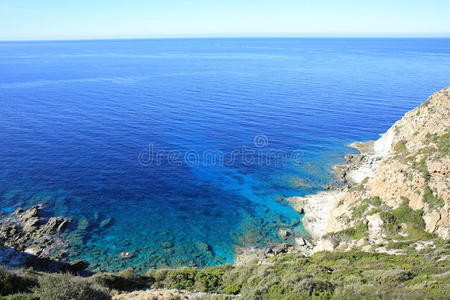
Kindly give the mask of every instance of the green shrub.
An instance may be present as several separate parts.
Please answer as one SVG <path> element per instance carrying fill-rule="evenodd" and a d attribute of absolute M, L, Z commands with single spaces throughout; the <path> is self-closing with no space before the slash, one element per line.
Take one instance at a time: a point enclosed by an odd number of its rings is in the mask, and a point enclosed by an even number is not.
<path fill-rule="evenodd" d="M 363 203 L 360 205 L 355 207 L 352 211 L 352 217 L 355 218 L 359 218 L 363 216 L 364 212 L 368 209 L 369 205 L 370 204 L 364 203 Z"/>
<path fill-rule="evenodd" d="M 384 270 L 377 275 L 374 279 L 379 283 L 385 285 L 397 285 L 404 282 L 412 279 L 417 276 L 416 274 L 410 271 L 406 271 L 401 269 L 393 269 L 389 270 Z"/>
<path fill-rule="evenodd" d="M 39 297 L 33 294 L 13 294 L 15 295 L 1 296 L 0 295 L 0 300 L 40 300 Z"/>
<path fill-rule="evenodd" d="M 387 246 L 388 249 L 403 249 L 408 248 L 411 244 L 411 242 L 409 241 L 390 241 Z"/>
<path fill-rule="evenodd" d="M 229 284 L 223 288 L 223 292 L 227 293 L 225 294 L 230 294 L 235 295 L 239 293 L 241 289 L 241 286 L 239 284 L 235 283 L 231 283 Z"/>
<path fill-rule="evenodd" d="M 206 292 L 221 292 L 224 282 L 223 276 L 227 271 L 231 271 L 233 267 L 229 265 L 223 265 L 225 266 L 209 267 L 202 269 L 189 268 L 171 269 L 150 270 L 143 278 L 153 288 L 160 288 L 179 289 L 194 290 Z"/>
<path fill-rule="evenodd" d="M 195 276 L 195 289 L 200 291 L 207 292 L 219 291 L 222 283 L 222 277 L 225 271 L 225 269 L 221 267 L 208 267 L 199 271 Z"/>
<path fill-rule="evenodd" d="M 163 283 L 168 273 L 172 270 L 168 269 L 150 269 L 145 275 L 153 280 L 154 282 L 153 286 L 156 288 L 158 288 L 163 287 Z"/>
<path fill-rule="evenodd" d="M 255 261 L 240 265 L 229 265 L 199 269 L 190 268 L 176 269 L 150 270 L 146 275 L 140 276 L 130 269 L 118 274 L 102 273 L 86 279 L 66 274 L 29 274 L 7 271 L 20 277 L 27 276 L 39 276 L 39 287 L 34 288 L 35 295 L 27 294 L 8 295 L 0 298 L 7 300 L 34 300 L 43 299 L 47 300 L 110 299 L 107 291 L 97 284 L 101 284 L 118 290 L 124 290 L 129 286 L 138 283 L 146 286 L 208 291 L 206 292 L 227 294 L 217 295 L 213 299 L 230 299 L 231 295 L 241 294 L 240 299 L 282 300 L 315 299 L 447 299 L 450 262 L 432 260 L 416 255 L 392 255 L 354 251 L 346 252 L 327 252 L 317 253 L 308 258 L 298 254 L 286 254 L 272 257 L 263 263 Z M 420 214 L 410 209 L 406 197 L 402 206 L 391 212 L 392 223 L 416 222 Z M 443 241 L 434 240 L 437 250 L 445 250 L 448 244 Z M 407 240 L 402 240 L 397 242 L 407 246 Z"/>
<path fill-rule="evenodd" d="M 422 154 L 424 150 L 425 151 L 434 153 L 434 158 L 437 159 L 447 156 L 450 154 L 450 132 L 449 132 L 438 137 L 436 134 L 427 134 L 427 139 L 430 143 L 434 143 L 436 147 L 427 147 L 423 149 L 421 149 Z"/>
<path fill-rule="evenodd" d="M 37 284 L 37 280 L 23 273 L 16 271 L 9 270 L 2 266 L 0 266 L 0 295 L 4 295 L 3 296 L 11 294 L 24 293 L 30 292 Z"/>
<path fill-rule="evenodd" d="M 403 153 L 407 151 L 406 144 L 404 141 L 401 141 L 397 142 L 394 146 L 394 151 L 398 153 Z"/>
<path fill-rule="evenodd" d="M 371 198 L 364 199 L 360 201 L 359 205 L 353 208 L 352 213 L 352 217 L 355 218 L 353 219 L 362 217 L 363 215 L 367 215 L 375 213 L 375 210 L 379 210 L 381 205 L 382 205 L 382 201 L 380 197 L 376 196 Z M 376 207 L 366 213 L 367 209 L 371 206 L 372 206 Z"/>
<path fill-rule="evenodd" d="M 403 223 L 407 225 L 407 229 L 408 237 L 419 240 L 420 239 L 429 239 L 434 237 L 433 235 L 425 231 L 425 223 L 422 216 L 423 212 L 422 210 L 414 210 L 409 207 L 409 199 L 402 197 L 403 201 L 401 205 L 397 208 L 393 210 L 379 213 L 384 223 L 384 228 L 388 234 L 394 236 L 398 236 L 399 231 L 401 228 L 401 224 Z"/>
<path fill-rule="evenodd" d="M 105 289 L 84 279 L 67 274 L 46 274 L 39 278 L 39 286 L 35 288 L 35 293 L 40 299 L 51 300 L 104 300 L 111 299 L 109 292 Z"/>
<path fill-rule="evenodd" d="M 182 268 L 180 269 L 172 270 L 168 272 L 166 277 L 164 281 L 164 286 L 171 289 L 183 289 L 192 290 L 194 286 L 195 282 L 195 277 L 198 271 L 197 269 L 191 268 Z"/>
<path fill-rule="evenodd" d="M 378 253 L 368 253 L 356 251 L 347 252 L 326 252 L 318 253 L 309 258 L 296 254 L 288 254 L 272 257 L 265 263 L 249 262 L 244 265 L 212 267 L 198 270 L 189 268 L 174 270 L 158 270 L 150 271 L 145 277 L 161 280 L 164 287 L 173 288 L 177 286 L 193 290 L 200 289 L 211 292 L 223 292 L 229 295 L 241 294 L 241 299 L 281 300 L 286 299 L 372 299 L 376 298 L 387 299 L 444 299 L 450 266 L 449 261 L 435 261 L 418 256 L 409 255 L 395 256 Z M 406 200 L 401 209 L 395 212 L 393 216 L 396 221 L 415 220 L 407 216 Z"/>
<path fill-rule="evenodd" d="M 132 268 L 131 268 L 117 274 L 109 273 L 98 273 L 91 277 L 90 280 L 95 283 L 107 288 L 121 291 L 128 291 L 138 289 L 142 289 L 151 285 L 153 281 L 151 277 L 147 277 L 136 274 Z"/>
<path fill-rule="evenodd" d="M 381 198 L 379 196 L 375 196 L 375 197 L 370 198 L 367 200 L 369 204 L 373 205 L 373 206 L 377 207 L 381 206 L 382 202 Z"/>
<path fill-rule="evenodd" d="M 350 238 L 355 239 L 359 239 L 367 237 L 367 224 L 365 224 L 362 222 L 357 222 L 353 228 L 349 228 L 341 231 L 335 234 L 342 234 L 347 236 Z"/>
<path fill-rule="evenodd" d="M 294 285 L 293 290 L 294 293 L 305 293 L 311 296 L 331 295 L 334 290 L 335 286 L 331 283 L 327 281 L 313 278 L 305 278 Z"/>
<path fill-rule="evenodd" d="M 419 162 L 414 164 L 414 166 L 418 171 L 422 173 L 422 177 L 424 178 L 427 183 L 431 177 L 431 175 L 429 172 L 428 168 L 426 164 L 426 159 L 424 156 Z"/>
<path fill-rule="evenodd" d="M 401 227 L 397 219 L 392 213 L 393 212 L 382 212 L 381 211 L 380 216 L 383 221 L 383 226 L 386 232 L 390 235 L 397 235 Z"/>
<path fill-rule="evenodd" d="M 430 208 L 439 208 L 444 206 L 445 204 L 443 200 L 444 199 L 439 198 L 436 196 L 435 196 L 433 192 L 429 186 L 425 186 L 424 191 L 424 196 L 423 194 L 424 201 L 428 204 Z"/>

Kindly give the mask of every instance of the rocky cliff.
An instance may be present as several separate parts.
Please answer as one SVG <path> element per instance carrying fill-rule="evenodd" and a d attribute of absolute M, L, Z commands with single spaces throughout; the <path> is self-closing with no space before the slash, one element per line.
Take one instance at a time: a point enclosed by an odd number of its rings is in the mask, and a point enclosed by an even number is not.
<path fill-rule="evenodd" d="M 337 190 L 304 197 L 294 197 L 289 199 L 294 207 L 305 212 L 304 226 L 311 234 L 317 244 L 313 252 L 325 250 L 346 250 L 356 247 L 369 251 L 395 253 L 402 253 L 410 251 L 429 253 L 443 245 L 449 245 L 444 241 L 450 238 L 450 86 L 434 94 L 418 107 L 407 113 L 375 142 L 357 143 L 352 145 L 362 152 L 358 155 L 350 155 L 346 157 L 349 164 L 337 167 L 337 172 L 346 186 Z"/>

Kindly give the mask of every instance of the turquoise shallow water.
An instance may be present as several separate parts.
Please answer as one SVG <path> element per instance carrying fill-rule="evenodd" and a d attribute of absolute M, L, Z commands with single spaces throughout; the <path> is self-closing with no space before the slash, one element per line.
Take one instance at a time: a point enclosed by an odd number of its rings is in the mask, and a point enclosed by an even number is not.
<path fill-rule="evenodd" d="M 82 258 L 97 264 L 97 269 L 116 270 L 131 266 L 143 271 L 151 267 L 191 265 L 213 265 L 232 261 L 235 248 L 243 246 L 264 246 L 278 241 L 278 228 L 288 228 L 300 235 L 304 234 L 299 221 L 302 217 L 281 200 L 285 197 L 313 193 L 332 181 L 331 166 L 341 161 L 349 142 L 375 138 L 406 112 L 419 104 L 431 93 L 447 85 L 450 77 L 450 39 L 169 39 L 165 40 L 127 40 L 0 43 L 0 206 L 5 211 L 46 201 L 50 212 L 75 219 L 70 259 Z M 118 255 L 123 251 L 134 253 L 133 259 L 121 260 Z"/>

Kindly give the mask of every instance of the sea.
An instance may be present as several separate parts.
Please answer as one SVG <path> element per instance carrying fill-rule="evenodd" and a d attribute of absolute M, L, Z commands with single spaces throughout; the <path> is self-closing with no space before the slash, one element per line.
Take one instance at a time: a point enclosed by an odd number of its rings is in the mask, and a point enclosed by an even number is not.
<path fill-rule="evenodd" d="M 280 229 L 291 231 L 290 239 L 307 235 L 301 224 L 302 215 L 291 208 L 285 198 L 316 193 L 335 183 L 332 166 L 343 162 L 343 155 L 355 152 L 347 145 L 352 142 L 376 139 L 406 112 L 423 102 L 432 93 L 450 84 L 450 39 L 369 38 L 201 38 L 197 39 L 160 39 L 0 42 L 0 208 L 6 215 L 19 207 L 26 208 L 43 203 L 47 214 L 71 218 L 71 226 L 63 235 L 69 241 L 68 260 L 83 259 L 91 263 L 91 270 L 116 271 L 131 267 L 142 273 L 151 268 L 193 266 L 201 267 L 231 263 L 243 249 L 264 248 L 285 241 L 279 234 Z M 122 252 L 129 252 L 129 258 L 121 258 Z"/>

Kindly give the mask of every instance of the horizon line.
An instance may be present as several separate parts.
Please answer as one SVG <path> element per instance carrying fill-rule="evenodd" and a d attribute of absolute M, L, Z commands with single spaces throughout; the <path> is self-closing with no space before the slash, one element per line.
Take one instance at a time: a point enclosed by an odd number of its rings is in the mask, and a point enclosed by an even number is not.
<path fill-rule="evenodd" d="M 352 38 L 357 39 L 418 39 L 441 38 L 443 39 L 450 38 L 450 33 L 440 33 L 438 34 L 430 34 L 426 35 L 414 34 L 384 35 L 380 34 L 366 35 L 319 35 L 321 34 L 313 35 L 239 35 L 185 35 L 163 36 L 135 37 L 78 37 L 39 39 L 0 39 L 0 42 L 39 42 L 62 41 L 84 41 L 107 40 L 129 40 L 172 39 L 256 39 L 260 38 L 299 39 L 348 39 Z"/>

